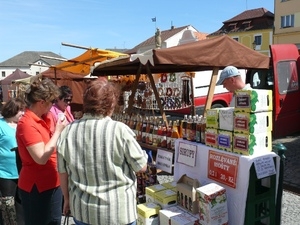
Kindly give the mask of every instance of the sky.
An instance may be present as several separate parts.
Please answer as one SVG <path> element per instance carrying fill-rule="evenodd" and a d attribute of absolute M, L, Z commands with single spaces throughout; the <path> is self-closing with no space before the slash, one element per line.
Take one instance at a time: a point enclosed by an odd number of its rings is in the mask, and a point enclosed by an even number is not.
<path fill-rule="evenodd" d="M 150 1 L 136 0 L 31 0 L 0 0 L 0 63 L 24 51 L 50 51 L 68 59 L 75 58 L 86 50 L 63 45 L 62 43 L 86 47 L 91 47 L 103 49 L 130 49 L 154 35 L 156 27 L 163 31 L 171 28 L 171 26 L 178 27 L 191 25 L 200 32 L 207 33 L 211 33 L 222 27 L 224 21 L 228 20 L 246 10 L 254 9 L 262 7 L 274 13 L 274 0 L 212 0 L 208 1 L 194 0 L 176 1 L 178 0 L 154 0 Z M 152 22 L 152 18 L 156 18 L 156 22 Z"/>

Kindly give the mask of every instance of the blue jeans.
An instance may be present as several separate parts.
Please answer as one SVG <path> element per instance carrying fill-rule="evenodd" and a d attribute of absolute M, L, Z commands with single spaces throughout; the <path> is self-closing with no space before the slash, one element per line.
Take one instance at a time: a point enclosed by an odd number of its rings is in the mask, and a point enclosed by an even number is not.
<path fill-rule="evenodd" d="M 25 224 L 44 225 L 61 225 L 62 208 L 61 210 L 62 202 L 62 192 L 60 187 L 55 188 L 39 193 L 35 184 L 30 192 L 27 192 L 21 189 L 19 190 L 21 197 L 25 220 Z"/>
<path fill-rule="evenodd" d="M 74 218 L 73 219 L 76 225 L 89 225 L 91 224 L 87 224 L 79 221 Z M 133 222 L 126 225 L 136 225 L 136 221 Z"/>

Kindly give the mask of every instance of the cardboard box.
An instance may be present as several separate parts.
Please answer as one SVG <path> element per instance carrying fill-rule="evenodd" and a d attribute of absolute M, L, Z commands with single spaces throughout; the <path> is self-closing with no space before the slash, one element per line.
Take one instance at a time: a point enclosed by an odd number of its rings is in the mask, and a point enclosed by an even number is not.
<path fill-rule="evenodd" d="M 200 219 L 195 216 L 189 213 L 182 213 L 175 216 L 172 216 L 170 220 L 171 221 L 171 225 L 194 225 L 196 221 L 197 221 Z"/>
<path fill-rule="evenodd" d="M 160 184 L 156 184 L 156 185 L 149 186 L 145 188 L 146 200 L 146 202 L 155 202 L 155 193 L 163 190 L 167 189 L 167 188 Z"/>
<path fill-rule="evenodd" d="M 214 108 L 216 109 L 207 109 L 206 112 L 206 128 L 213 128 L 218 129 L 219 127 L 219 108 Z"/>
<path fill-rule="evenodd" d="M 159 210 L 161 209 L 160 206 L 154 203 L 150 202 L 151 203 L 145 203 L 137 205 L 137 212 L 138 216 L 137 221 L 137 225 L 159 225 Z"/>
<path fill-rule="evenodd" d="M 163 210 L 164 209 L 175 205 L 177 205 L 177 192 L 175 192 L 169 189 L 167 189 L 155 193 L 155 198 L 154 196 L 155 203 L 159 204 Z"/>
<path fill-rule="evenodd" d="M 257 89 L 253 89 L 251 90 L 240 90 L 236 91 L 235 100 L 235 111 L 242 112 L 251 112 L 268 111 L 272 111 L 273 106 L 272 91 L 270 90 Z"/>
<path fill-rule="evenodd" d="M 176 188 L 177 182 L 175 181 L 170 181 L 172 182 L 161 183 L 161 185 L 167 188 L 167 189 L 171 189 Z"/>
<path fill-rule="evenodd" d="M 218 129 L 210 128 L 206 128 L 205 133 L 205 144 L 208 146 L 215 147 L 213 148 L 218 148 Z"/>
<path fill-rule="evenodd" d="M 181 214 L 186 212 L 186 211 L 178 206 L 172 206 L 165 209 L 161 209 L 159 212 L 159 217 L 160 225 L 164 225 L 164 224 L 168 225 L 171 224 L 171 217 Z"/>
<path fill-rule="evenodd" d="M 240 112 L 235 112 L 234 115 L 234 132 L 237 133 L 253 134 L 254 133 L 263 133 L 272 131 L 272 111 L 268 111 L 270 112 L 258 112 L 254 113 Z"/>
<path fill-rule="evenodd" d="M 232 152 L 233 147 L 232 142 L 233 144 L 233 133 L 232 131 L 222 130 L 218 130 L 218 149 L 223 150 L 228 152 Z"/>
<path fill-rule="evenodd" d="M 204 186 L 197 188 L 197 194 L 199 205 L 199 210 L 200 224 L 203 225 L 219 225 L 228 224 L 228 215 L 227 202 L 226 189 L 219 185 L 215 183 L 211 183 Z"/>
<path fill-rule="evenodd" d="M 247 155 L 254 155 L 263 152 L 268 152 L 272 151 L 272 137 L 271 132 L 265 132 L 267 133 L 250 134 L 234 133 L 233 140 L 233 152 L 238 154 Z"/>
<path fill-rule="evenodd" d="M 201 186 L 200 185 L 199 181 L 196 179 L 191 178 L 185 175 L 182 175 L 180 179 L 178 180 L 177 185 L 177 204 L 181 207 L 194 214 L 198 213 L 198 205 L 196 195 L 196 189 Z"/>
<path fill-rule="evenodd" d="M 234 111 L 234 107 L 227 107 L 223 108 L 220 108 L 219 111 L 219 129 L 223 130 L 232 131 L 233 131 L 233 121 Z"/>

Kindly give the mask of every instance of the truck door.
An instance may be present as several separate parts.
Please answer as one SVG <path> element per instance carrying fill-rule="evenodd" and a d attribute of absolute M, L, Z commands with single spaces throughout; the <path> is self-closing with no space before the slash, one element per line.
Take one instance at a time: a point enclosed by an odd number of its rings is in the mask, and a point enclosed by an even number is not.
<path fill-rule="evenodd" d="M 299 54 L 296 45 L 292 44 L 278 44 L 276 45 L 270 45 L 271 57 L 272 62 L 273 66 L 273 76 L 274 80 L 273 95 L 273 138 L 282 137 L 300 131 L 300 100 L 299 77 Z"/>

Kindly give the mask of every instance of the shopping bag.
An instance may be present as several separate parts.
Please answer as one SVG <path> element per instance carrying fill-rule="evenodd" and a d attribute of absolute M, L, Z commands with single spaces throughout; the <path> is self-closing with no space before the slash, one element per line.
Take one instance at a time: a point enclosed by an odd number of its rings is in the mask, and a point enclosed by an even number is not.
<path fill-rule="evenodd" d="M 7 225 L 17 225 L 16 213 L 15 208 L 15 201 L 13 196 L 9 196 L 5 197 L 0 197 L 0 207 L 2 214 L 2 219 L 4 224 Z"/>
<path fill-rule="evenodd" d="M 65 215 L 64 221 L 63 225 L 69 225 L 69 214 L 67 215 Z"/>

